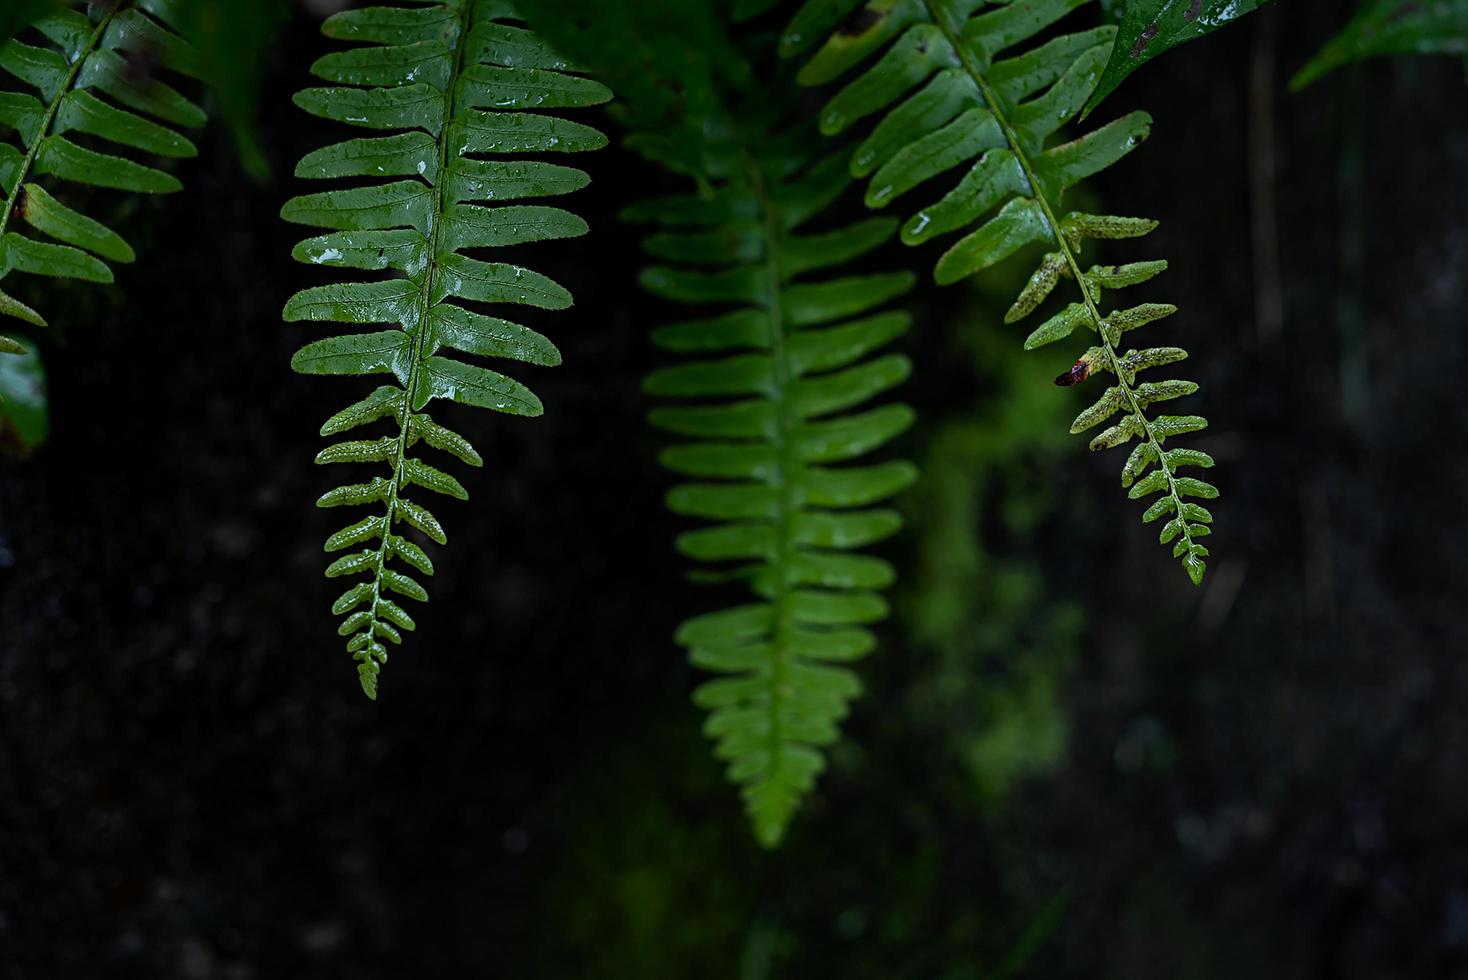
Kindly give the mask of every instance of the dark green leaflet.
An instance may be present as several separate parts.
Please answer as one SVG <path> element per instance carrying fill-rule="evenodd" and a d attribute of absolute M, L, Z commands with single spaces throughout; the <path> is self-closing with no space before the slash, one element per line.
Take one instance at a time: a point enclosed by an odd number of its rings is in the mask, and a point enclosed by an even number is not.
<path fill-rule="evenodd" d="M 832 743 L 860 682 L 846 664 L 868 654 L 876 640 L 865 626 L 887 615 L 880 592 L 895 575 L 886 561 L 851 552 L 897 531 L 897 513 L 875 506 L 910 483 L 916 472 L 906 461 L 856 462 L 903 432 L 914 418 L 907 405 L 860 406 L 906 379 L 910 365 L 901 354 L 874 355 L 908 329 L 907 314 L 883 309 L 913 286 L 910 272 L 838 276 L 836 269 L 891 239 L 896 221 L 876 218 L 821 233 L 806 227 L 851 181 L 831 160 L 812 165 L 814 133 L 802 142 L 762 131 L 743 133 L 723 151 L 712 197 L 665 198 L 632 208 L 627 217 L 659 226 L 644 245 L 659 262 L 640 277 L 644 287 L 666 300 L 701 307 L 699 318 L 663 327 L 652 335 L 656 346 L 693 359 L 653 372 L 644 383 L 649 394 L 676 402 L 653 410 L 651 423 L 684 439 L 661 454 L 662 464 L 691 480 L 668 494 L 670 509 L 711 524 L 680 536 L 676 546 L 691 559 L 725 566 L 713 578 L 747 582 L 758 601 L 689 619 L 676 635 L 696 666 L 724 676 L 699 686 L 694 701 L 710 711 L 705 729 L 738 785 L 759 842 L 774 847 L 825 763 L 820 748 Z"/>
<path fill-rule="evenodd" d="M 586 126 L 542 113 L 542 109 L 593 106 L 612 97 L 605 87 L 583 77 L 515 20 L 514 10 L 502 0 L 447 0 L 433 5 L 374 7 L 345 11 L 324 22 L 326 35 L 366 45 L 326 55 L 312 69 L 333 86 L 299 92 L 296 103 L 317 115 L 373 132 L 308 153 L 296 169 L 298 178 L 357 178 L 368 182 L 297 197 L 283 205 L 282 218 L 327 231 L 296 246 L 294 258 L 314 266 L 388 272 L 390 277 L 312 287 L 289 299 L 285 320 L 369 325 L 370 332 L 333 335 L 307 344 L 293 357 L 292 368 L 306 374 L 389 376 L 385 384 L 325 422 L 323 437 L 390 420 L 388 434 L 334 443 L 318 455 L 318 463 L 385 463 L 388 475 L 333 489 L 317 502 L 321 507 L 370 505 L 377 512 L 331 535 L 325 549 L 343 553 L 327 568 L 327 577 L 364 576 L 334 603 L 365 694 L 374 699 L 387 648 L 416 626 L 401 600 L 425 601 L 428 594 L 410 573 L 432 575 L 433 562 L 402 525 L 441 545 L 447 540 L 438 518 L 408 496 L 412 486 L 463 499 L 468 493 L 456 478 L 410 454 L 420 442 L 476 467 L 483 462 L 468 441 L 423 412 L 435 398 L 527 417 L 542 414 L 541 402 L 524 385 L 500 373 L 447 355 L 449 351 L 554 366 L 561 356 L 549 339 L 527 327 L 473 310 L 466 301 L 562 309 L 572 304 L 570 294 L 548 278 L 517 265 L 471 257 L 466 251 L 576 236 L 586 232 L 583 220 L 560 208 L 507 202 L 564 195 L 586 185 L 588 177 L 574 168 L 518 158 L 519 154 L 572 152 L 600 148 L 606 137 Z"/>
<path fill-rule="evenodd" d="M 1124 6 L 1117 39 L 1106 66 L 1082 114 L 1083 119 L 1115 90 L 1126 77 L 1157 56 L 1187 42 L 1198 39 L 1259 9 L 1267 0 L 1128 0 Z"/>
<path fill-rule="evenodd" d="M 1019 321 L 1043 303 L 1062 277 L 1077 283 L 1078 298 L 1034 330 L 1024 344 L 1029 349 L 1065 339 L 1078 328 L 1093 331 L 1096 342 L 1057 383 L 1078 385 L 1093 373 L 1110 372 L 1117 381 L 1075 419 L 1074 433 L 1123 416 L 1091 441 L 1092 450 L 1137 442 L 1121 473 L 1132 500 L 1158 492 L 1143 521 L 1167 518 L 1161 534 L 1196 585 L 1202 582 L 1208 550 L 1199 540 L 1210 532 L 1211 514 L 1194 500 L 1217 497 L 1216 487 L 1180 474 L 1181 467 L 1211 467 L 1212 459 L 1198 451 L 1163 448 L 1167 440 L 1205 427 L 1198 416 L 1147 416 L 1147 405 L 1194 393 L 1191 381 L 1137 382 L 1139 372 L 1185 358 L 1179 347 L 1119 350 L 1123 334 L 1176 311 L 1170 304 L 1147 304 L 1103 313 L 1102 292 L 1142 283 L 1167 267 L 1163 261 L 1082 269 L 1078 257 L 1082 239 L 1132 238 L 1148 233 L 1155 221 L 1066 212 L 1061 205 L 1065 190 L 1117 162 L 1148 136 L 1151 119 L 1136 111 L 1067 143 L 1052 138 L 1083 109 L 1107 61 L 1116 28 L 1107 26 L 1061 34 L 1024 50 L 1015 50 L 1089 0 L 1017 0 L 1001 5 L 975 0 L 807 0 L 780 41 L 784 55 L 802 54 L 823 40 L 799 73 L 803 84 L 825 85 L 863 66 L 827 104 L 820 122 L 825 133 L 837 133 L 872 115 L 881 117 L 849 160 L 852 174 L 870 177 L 867 204 L 882 208 L 932 179 L 959 177 L 945 196 L 915 213 L 903 226 L 902 239 L 912 245 L 955 232 L 965 232 L 938 261 L 934 274 L 940 283 L 953 283 L 1033 245 L 1049 249 L 1005 320 Z"/>
<path fill-rule="evenodd" d="M 0 189 L 6 197 L 0 217 L 0 281 L 13 272 L 110 284 L 114 276 L 107 262 L 133 262 L 134 251 L 119 235 L 96 220 L 79 213 L 54 196 L 66 182 L 141 193 L 170 193 L 181 186 L 173 175 L 120 154 L 118 150 L 171 158 L 195 156 L 195 147 L 177 128 L 203 126 L 205 113 L 174 90 L 128 62 L 145 44 L 164 67 L 197 78 L 193 50 L 174 33 L 178 24 L 177 0 L 124 0 L 92 19 L 78 10 L 57 6 L 33 22 L 34 36 L 7 40 L 0 48 L 0 69 L 20 84 L 15 91 L 0 91 L 0 131 L 10 131 L 18 142 L 0 141 Z M 0 290 L 0 313 L 38 327 L 47 325 L 43 315 Z M 114 145 L 103 152 L 83 147 L 72 139 L 76 134 Z M 0 335 L 0 352 L 15 353 L 24 349 L 17 340 Z"/>

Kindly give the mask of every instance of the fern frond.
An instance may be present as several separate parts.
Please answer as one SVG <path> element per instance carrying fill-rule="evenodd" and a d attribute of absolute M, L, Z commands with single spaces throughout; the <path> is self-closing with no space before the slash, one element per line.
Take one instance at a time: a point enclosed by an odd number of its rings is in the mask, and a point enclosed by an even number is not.
<path fill-rule="evenodd" d="M 303 374 L 388 375 L 395 379 L 327 420 L 320 433 L 329 437 L 390 419 L 388 434 L 334 443 L 318 455 L 317 462 L 385 464 L 388 475 L 335 488 L 319 498 L 319 507 L 371 505 L 377 512 L 331 535 L 325 550 L 346 553 L 327 566 L 327 577 L 361 577 L 333 605 L 367 697 L 375 699 L 380 666 L 414 621 L 399 600 L 426 601 L 426 590 L 410 573 L 433 575 L 433 564 L 421 546 L 399 532 L 402 525 L 441 545 L 447 540 L 438 518 L 408 495 L 412 487 L 463 499 L 468 493 L 456 478 L 411 454 L 420 442 L 476 467 L 483 461 L 467 440 L 423 412 L 436 399 L 523 416 L 541 415 L 543 405 L 525 386 L 500 373 L 446 355 L 445 350 L 551 366 L 561 362 L 556 346 L 534 329 L 473 310 L 467 303 L 511 304 L 557 310 L 571 306 L 571 295 L 553 280 L 517 265 L 472 258 L 465 252 L 584 235 L 583 219 L 557 207 L 500 203 L 567 194 L 589 183 L 583 171 L 515 157 L 596 149 L 607 143 L 601 132 L 538 110 L 591 106 L 612 97 L 602 84 L 570 73 L 576 70 L 522 26 L 510 4 L 497 0 L 415 1 L 417 5 L 368 7 L 335 14 L 322 25 L 327 36 L 362 45 L 323 56 L 311 70 L 333 86 L 299 92 L 296 105 L 320 117 L 391 134 L 352 139 L 309 153 L 299 164 L 296 176 L 315 179 L 362 178 L 366 183 L 293 198 L 282 208 L 282 218 L 330 231 L 295 247 L 298 261 L 333 268 L 392 272 L 388 278 L 321 286 L 300 291 L 285 305 L 285 320 L 392 326 L 385 330 L 332 336 L 303 346 L 291 362 Z"/>
<path fill-rule="evenodd" d="M 1122 415 L 1090 443 L 1092 450 L 1139 442 L 1122 471 L 1132 499 L 1161 493 L 1143 516 L 1145 522 L 1169 516 L 1162 533 L 1196 585 L 1201 583 L 1208 549 L 1197 540 L 1208 533 L 1212 515 L 1193 499 L 1218 496 L 1214 486 L 1179 473 L 1182 466 L 1211 466 L 1206 454 L 1164 447 L 1168 439 L 1201 429 L 1207 423 L 1198 416 L 1146 415 L 1148 405 L 1193 393 L 1190 382 L 1139 383 L 1138 373 L 1186 357 L 1178 347 L 1119 350 L 1124 333 L 1176 311 L 1170 304 L 1150 304 L 1102 312 L 1103 292 L 1143 283 L 1166 268 L 1162 261 L 1083 269 L 1078 255 L 1082 239 L 1136 237 L 1156 227 L 1153 221 L 1067 212 L 1061 207 L 1065 190 L 1119 161 L 1148 136 L 1151 120 L 1145 112 L 1133 112 L 1074 140 L 1058 144 L 1053 137 L 1084 107 L 1107 61 L 1116 29 L 1109 26 L 1063 34 L 1019 52 L 1015 49 L 1089 0 L 1015 0 L 1003 5 L 965 0 L 807 0 L 781 39 L 782 54 L 795 55 L 826 38 L 800 71 L 801 83 L 820 86 L 866 65 L 825 107 L 820 120 L 823 132 L 837 134 L 865 117 L 885 113 L 849 160 L 853 176 L 870 178 L 865 200 L 873 209 L 888 206 L 913 189 L 962 168 L 950 191 L 914 214 L 902 227 L 902 240 L 913 246 L 951 233 L 965 232 L 936 262 L 936 281 L 951 284 L 1036 244 L 1049 249 L 1005 319 L 1012 323 L 1036 310 L 1063 277 L 1075 283 L 1079 297 L 1028 335 L 1026 349 L 1066 339 L 1078 328 L 1091 329 L 1097 341 L 1057 383 L 1075 385 L 1096 372 L 1110 372 L 1116 380 L 1072 425 L 1077 433 Z"/>
<path fill-rule="evenodd" d="M 699 686 L 694 701 L 711 712 L 704 728 L 741 791 L 757 837 L 767 848 L 779 844 L 795 809 L 825 765 L 820 748 L 832 743 L 860 682 L 847 665 L 871 651 L 875 637 L 865 626 L 887 615 L 880 592 L 895 576 L 888 562 L 851 552 L 897 531 L 898 514 L 874 506 L 911 483 L 916 470 L 904 461 L 849 463 L 883 446 L 909 426 L 914 413 L 903 404 L 857 409 L 908 377 L 910 362 L 899 353 L 868 357 L 907 331 L 906 313 L 879 310 L 913 286 L 910 272 L 835 276 L 834 271 L 891 238 L 897 222 L 874 218 L 834 230 L 806 232 L 807 225 L 851 182 L 842 167 L 762 131 L 740 133 L 711 197 L 673 197 L 634 207 L 627 217 L 660 225 L 644 245 L 660 262 L 641 275 L 642 286 L 666 300 L 705 308 L 706 316 L 660 328 L 652 337 L 658 347 L 696 359 L 653 372 L 644 384 L 650 394 L 680 402 L 651 412 L 653 425 L 689 440 L 664 450 L 661 462 L 692 481 L 670 491 L 667 505 L 679 514 L 713 523 L 679 536 L 676 547 L 691 559 L 727 566 L 707 578 L 747 582 L 758 601 L 689 619 L 676 633 L 694 665 L 723 676 Z"/>
<path fill-rule="evenodd" d="M 199 72 L 194 49 L 177 35 L 180 0 L 124 0 L 112 5 L 89 5 L 94 17 L 73 9 L 58 9 L 33 22 L 36 44 L 13 37 L 0 46 L 0 68 L 25 85 L 16 90 L 0 90 L 0 128 L 11 130 L 20 145 L 0 140 L 0 188 L 6 196 L 0 219 L 0 281 L 13 272 L 102 283 L 114 281 L 107 262 L 130 263 L 134 250 L 114 231 L 59 201 L 38 179 L 50 176 L 50 185 L 73 183 L 141 193 L 171 193 L 182 186 L 171 174 L 121 155 L 80 145 L 72 137 L 150 155 L 175 158 L 194 157 L 197 149 L 178 129 L 203 126 L 204 111 L 167 85 L 150 77 L 140 59 L 156 60 L 162 66 L 197 80 Z M 0 314 L 40 327 L 47 324 L 41 313 L 0 290 Z M 25 349 L 18 341 L 0 335 L 0 353 Z M 30 237 L 14 228 L 22 221 L 43 238 Z"/>

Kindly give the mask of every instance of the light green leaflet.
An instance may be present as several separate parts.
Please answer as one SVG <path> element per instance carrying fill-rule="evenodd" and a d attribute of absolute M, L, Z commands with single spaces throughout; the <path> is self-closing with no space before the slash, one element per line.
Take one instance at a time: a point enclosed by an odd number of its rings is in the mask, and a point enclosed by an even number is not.
<path fill-rule="evenodd" d="M 938 261 L 934 274 L 940 283 L 954 283 L 1030 247 L 1047 250 L 1005 320 L 1012 323 L 1036 311 L 1063 277 L 1077 283 L 1078 298 L 1036 327 L 1024 344 L 1028 349 L 1067 339 L 1077 328 L 1093 331 L 1096 342 L 1057 383 L 1070 386 L 1107 371 L 1116 381 L 1076 418 L 1071 431 L 1080 432 L 1122 416 L 1090 441 L 1093 451 L 1137 442 L 1121 473 L 1132 500 L 1159 493 L 1142 517 L 1145 522 L 1166 518 L 1161 534 L 1196 585 L 1202 582 L 1208 550 L 1199 540 L 1210 532 L 1211 514 L 1194 500 L 1217 497 L 1216 487 L 1180 473 L 1183 467 L 1211 467 L 1211 457 L 1193 450 L 1164 448 L 1169 439 L 1204 428 L 1206 421 L 1195 415 L 1146 415 L 1148 405 L 1192 394 L 1198 386 L 1186 381 L 1138 382 L 1140 372 L 1187 357 L 1178 347 L 1119 350 L 1124 334 L 1176 312 L 1171 304 L 1147 304 L 1103 312 L 1103 292 L 1144 282 L 1167 268 L 1161 260 L 1081 269 L 1081 240 L 1133 238 L 1153 230 L 1155 221 L 1066 212 L 1061 205 L 1065 190 L 1119 161 L 1149 135 L 1151 119 L 1143 112 L 1130 113 L 1072 141 L 1056 142 L 1056 136 L 1085 106 L 1108 59 L 1116 28 L 1107 26 L 1058 35 L 1022 50 L 1017 49 L 1088 0 L 1017 0 L 1000 6 L 973 0 L 807 0 L 782 36 L 782 54 L 797 55 L 822 42 L 799 73 L 803 84 L 826 85 L 862 65 L 825 107 L 820 122 L 825 133 L 839 133 L 870 116 L 882 115 L 849 160 L 852 174 L 869 178 L 867 204 L 881 209 L 932 180 L 945 180 L 952 189 L 914 214 L 902 227 L 902 239 L 911 245 L 962 232 Z"/>
<path fill-rule="evenodd" d="M 661 263 L 642 273 L 643 287 L 666 300 L 702 307 L 701 317 L 658 329 L 652 338 L 659 347 L 694 359 L 650 374 L 645 390 L 678 403 L 652 411 L 651 423 L 684 439 L 661 454 L 663 465 L 696 482 L 680 484 L 667 495 L 671 510 L 712 524 L 679 536 L 676 546 L 691 559 L 725 566 L 712 579 L 748 583 L 758 601 L 689 619 L 676 634 L 695 666 L 724 676 L 699 686 L 694 701 L 710 711 L 705 728 L 742 795 L 757 837 L 767 848 L 779 844 L 798 805 L 826 764 L 820 749 L 832 743 L 860 682 L 846 665 L 870 652 L 876 640 L 866 625 L 885 617 L 888 607 L 878 593 L 895 577 L 888 562 L 851 552 L 893 534 L 901 523 L 896 512 L 875 506 L 911 483 L 916 470 L 906 461 L 852 462 L 882 447 L 910 425 L 914 413 L 903 404 L 859 408 L 908 377 L 910 363 L 900 353 L 869 357 L 908 330 L 907 314 L 881 309 L 912 288 L 910 272 L 835 276 L 834 271 L 892 238 L 896 221 L 876 218 L 844 227 L 807 228 L 851 181 L 838 161 L 811 164 L 813 133 L 802 144 L 760 129 L 724 150 L 713 197 L 673 197 L 634 207 L 627 217 L 660 225 L 644 245 Z"/>
<path fill-rule="evenodd" d="M 135 258 L 132 248 L 110 228 L 72 209 L 52 194 L 67 182 L 125 191 L 168 194 L 181 188 L 174 176 L 117 151 L 176 158 L 195 156 L 195 146 L 176 129 L 203 126 L 205 113 L 174 90 L 131 63 L 145 51 L 164 67 L 197 79 L 196 55 L 176 34 L 179 0 L 124 0 L 92 19 L 78 10 L 58 8 L 33 23 L 35 36 L 11 39 L 0 46 L 0 69 L 20 84 L 15 91 L 0 91 L 0 132 L 11 131 L 19 143 L 0 142 L 0 189 L 6 197 L 0 217 L 0 281 L 14 272 L 110 284 L 114 275 L 106 262 L 129 263 Z M 43 315 L 0 289 L 0 313 L 38 327 L 46 325 Z M 24 349 L 17 340 L 0 335 L 0 352 L 14 353 Z M 114 144 L 105 151 L 85 147 L 73 139 L 80 134 L 89 145 Z"/>
<path fill-rule="evenodd" d="M 559 154 L 600 148 L 607 139 L 592 128 L 545 112 L 604 103 L 612 93 L 584 77 L 516 21 L 514 10 L 501 0 L 443 0 L 439 3 L 356 9 L 333 15 L 322 27 L 328 36 L 362 45 L 326 55 L 313 66 L 313 74 L 334 85 L 299 92 L 296 104 L 315 115 L 374 132 L 311 152 L 297 165 L 296 176 L 312 179 L 354 178 L 355 184 L 291 199 L 281 210 L 284 219 L 328 230 L 297 245 L 293 257 L 311 265 L 388 273 L 388 277 L 314 287 L 293 295 L 284 309 L 285 320 L 366 325 L 370 332 L 333 335 L 304 345 L 291 362 L 295 370 L 309 374 L 390 376 L 390 381 L 328 420 L 320 433 L 332 437 L 372 423 L 388 422 L 386 434 L 335 443 L 318 454 L 317 463 L 371 463 L 385 466 L 386 474 L 331 490 L 317 501 L 323 507 L 368 505 L 375 512 L 330 536 L 325 549 L 343 553 L 327 567 L 327 577 L 362 577 L 334 603 L 365 694 L 374 699 L 387 648 L 416 626 L 402 601 L 425 601 L 428 593 L 412 574 L 432 575 L 434 565 L 413 536 L 443 544 L 447 539 L 438 518 L 408 495 L 414 487 L 463 499 L 468 493 L 456 478 L 410 454 L 420 442 L 476 467 L 483 461 L 467 440 L 423 412 L 432 400 L 445 400 L 522 416 L 541 415 L 542 404 L 524 384 L 448 353 L 557 365 L 561 355 L 549 340 L 531 328 L 473 309 L 473 303 L 565 309 L 572 297 L 553 280 L 518 265 L 476 258 L 468 252 L 580 235 L 588 229 L 580 218 L 557 207 L 509 202 L 563 195 L 587 185 L 587 175 L 568 166 L 523 159 L 524 154 Z"/>

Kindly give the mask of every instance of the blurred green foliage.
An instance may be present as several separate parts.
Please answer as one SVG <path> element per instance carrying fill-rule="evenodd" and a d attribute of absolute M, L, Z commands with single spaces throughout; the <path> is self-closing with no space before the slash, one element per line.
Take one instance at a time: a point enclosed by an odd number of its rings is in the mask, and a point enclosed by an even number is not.
<path fill-rule="evenodd" d="M 627 136 L 626 146 L 673 171 L 701 179 L 709 172 L 705 149 L 711 133 L 729 123 L 723 106 L 729 91 L 745 91 L 752 81 L 748 65 L 734 41 L 717 0 L 623 0 L 614 4 L 598 0 L 538 0 L 521 8 L 530 27 L 612 89 L 618 98 L 610 110 Z"/>
<path fill-rule="evenodd" d="M 1112 52 L 1093 93 L 1088 99 L 1082 114 L 1083 119 L 1114 91 L 1126 77 L 1154 58 L 1175 47 L 1206 35 L 1260 8 L 1270 0 L 1124 0 L 1102 0 L 1108 20 L 1119 20 L 1119 31 Z"/>
<path fill-rule="evenodd" d="M 0 436 L 0 445 L 9 450 L 26 452 L 44 442 L 49 428 L 49 417 L 44 366 L 37 351 L 33 348 L 21 354 L 0 357 Z"/>
<path fill-rule="evenodd" d="M 1290 81 L 1291 90 L 1298 91 L 1345 64 L 1371 57 L 1406 54 L 1452 55 L 1464 57 L 1468 69 L 1468 0 L 1437 0 L 1431 3 L 1417 3 L 1404 0 L 1367 0 L 1339 33 L 1330 39 Z"/>
<path fill-rule="evenodd" d="M 196 0 L 182 6 L 184 36 L 199 50 L 199 61 L 214 100 L 213 111 L 228 125 L 246 171 L 259 180 L 269 173 L 268 163 L 258 143 L 255 130 L 259 108 L 259 100 L 268 49 L 280 30 L 290 19 L 290 13 L 283 0 Z"/>

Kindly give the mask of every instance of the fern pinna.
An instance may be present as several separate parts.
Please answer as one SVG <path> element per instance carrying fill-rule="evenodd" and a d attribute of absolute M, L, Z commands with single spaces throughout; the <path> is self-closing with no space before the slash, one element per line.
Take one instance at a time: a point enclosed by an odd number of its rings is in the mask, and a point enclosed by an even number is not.
<path fill-rule="evenodd" d="M 394 325 L 384 331 L 336 335 L 307 344 L 293 356 L 292 368 L 306 374 L 391 375 L 395 379 L 329 419 L 320 430 L 327 437 L 390 419 L 388 434 L 336 443 L 319 453 L 317 463 L 384 463 L 387 475 L 333 489 L 318 499 L 319 507 L 371 505 L 378 511 L 330 536 L 327 552 L 351 550 L 328 566 L 327 577 L 366 576 L 334 602 L 365 693 L 375 699 L 380 666 L 414 620 L 392 595 L 425 601 L 428 594 L 409 571 L 431 576 L 434 565 L 420 546 L 395 531 L 401 524 L 442 545 L 447 538 L 432 512 L 407 496 L 411 486 L 463 499 L 468 495 L 458 479 L 410 454 L 420 442 L 476 467 L 483 462 L 469 442 L 422 411 L 435 398 L 528 417 L 542 414 L 542 404 L 525 386 L 497 372 L 446 355 L 445 350 L 554 366 L 561 358 L 551 341 L 526 326 L 471 310 L 464 301 L 561 309 L 571 306 L 571 294 L 549 278 L 513 264 L 471 258 L 465 251 L 577 236 L 588 230 L 580 217 L 551 206 L 477 204 L 567 194 L 589 183 L 582 170 L 515 158 L 523 154 L 592 150 L 607 142 L 595 129 L 536 111 L 603 104 L 612 94 L 599 83 L 568 73 L 573 68 L 515 20 L 515 10 L 502 0 L 441 0 L 412 6 L 370 7 L 335 14 L 322 25 L 327 36 L 363 44 L 319 59 L 311 71 L 336 86 L 302 90 L 295 102 L 317 116 L 393 135 L 351 139 L 310 153 L 298 164 L 297 177 L 368 179 L 367 184 L 293 198 L 282 209 L 284 219 L 332 231 L 299 243 L 293 257 L 313 265 L 396 273 L 388 278 L 315 287 L 298 292 L 285 306 L 285 320 Z"/>
<path fill-rule="evenodd" d="M 782 54 L 795 55 L 826 39 L 799 72 L 802 84 L 828 84 L 869 59 L 875 60 L 828 102 L 819 120 L 823 131 L 834 135 L 873 113 L 887 112 L 849 159 L 852 175 L 870 178 L 865 200 L 872 207 L 884 207 L 915 187 L 959 167 L 967 168 L 945 196 L 914 214 L 902 227 L 902 241 L 912 245 L 971 228 L 937 260 L 937 282 L 953 283 L 1035 244 L 1049 249 L 1005 318 L 1012 323 L 1035 311 L 1063 277 L 1080 284 L 1079 297 L 1035 329 L 1024 343 L 1027 350 L 1065 339 L 1082 326 L 1094 332 L 1097 340 L 1056 383 L 1075 385 L 1097 372 L 1110 372 L 1116 379 L 1071 425 L 1076 434 L 1123 415 L 1090 441 L 1093 451 L 1137 441 L 1120 477 L 1132 500 L 1160 493 L 1142 517 L 1147 522 L 1169 517 L 1161 532 L 1195 584 L 1201 584 L 1208 550 L 1198 539 L 1210 533 L 1210 512 L 1189 498 L 1216 498 L 1214 486 L 1180 473 L 1183 467 L 1212 467 L 1212 458 L 1197 450 L 1164 447 L 1168 439 L 1203 429 L 1207 422 L 1196 415 L 1146 415 L 1147 406 L 1194 393 L 1196 384 L 1179 380 L 1138 382 L 1139 372 L 1182 360 L 1187 352 L 1173 346 L 1119 351 L 1124 334 L 1175 312 L 1171 304 L 1150 303 L 1102 312 L 1102 291 L 1137 285 L 1167 268 L 1162 260 L 1082 269 L 1079 254 L 1083 239 L 1132 238 L 1154 229 L 1155 221 L 1063 211 L 1064 191 L 1118 161 L 1148 136 L 1151 118 L 1141 111 L 1129 114 L 1076 140 L 1055 145 L 1051 137 L 1081 111 L 1107 61 L 1116 28 L 1107 26 L 1061 35 L 1017 55 L 1010 51 L 1090 0 L 1016 0 L 1003 4 L 971 0 L 807 0 L 781 38 Z"/>
<path fill-rule="evenodd" d="M 0 140 L 0 186 L 7 197 L 0 218 L 0 281 L 13 272 L 105 283 L 114 281 L 106 260 L 125 264 L 134 260 L 134 250 L 114 231 L 57 200 L 36 178 L 142 193 L 170 193 L 182 187 L 173 175 L 116 154 L 113 145 L 152 155 L 178 158 L 195 156 L 196 148 L 176 128 L 203 126 L 204 111 L 151 75 L 150 61 L 195 79 L 199 76 L 196 53 L 177 33 L 181 0 L 123 0 L 112 5 L 91 4 L 92 15 L 62 7 L 33 22 L 34 39 L 13 38 L 0 45 L 0 68 L 29 87 L 24 91 L 0 91 L 0 125 L 16 132 L 21 146 Z M 0 290 L 0 314 L 42 327 L 47 324 L 40 312 Z M 0 352 L 19 353 L 25 348 L 16 340 L 0 334 Z M 46 239 L 38 240 L 11 229 L 22 220 Z"/>
<path fill-rule="evenodd" d="M 700 685 L 694 700 L 710 712 L 705 729 L 742 793 L 756 836 L 768 848 L 778 844 L 800 799 L 825 765 L 819 747 L 830 744 L 860 683 L 846 664 L 867 654 L 875 642 L 865 625 L 884 617 L 888 607 L 877 591 L 893 581 L 892 566 L 878 558 L 848 553 L 898 530 L 898 514 L 873 506 L 911 483 L 916 470 L 904 461 L 838 466 L 877 449 L 908 427 L 914 415 L 905 404 L 850 411 L 904 380 L 911 366 L 900 353 L 864 359 L 908 329 L 906 313 L 877 310 L 913 286 L 909 272 L 832 277 L 830 270 L 859 257 L 892 237 L 897 222 L 872 218 L 843 228 L 807 233 L 803 229 L 851 182 L 843 167 L 828 160 L 811 166 L 811 132 L 777 138 L 747 133 L 716 159 L 713 195 L 666 198 L 635 207 L 627 217 L 661 225 L 644 245 L 662 263 L 644 270 L 642 286 L 668 301 L 706 307 L 709 315 L 661 328 L 653 335 L 657 347 L 697 359 L 653 372 L 644 383 L 649 394 L 684 402 L 652 411 L 653 425 L 691 440 L 666 449 L 660 459 L 669 469 L 698 481 L 679 485 L 667 497 L 672 511 L 716 524 L 680 535 L 677 548 L 696 561 L 737 564 L 712 579 L 747 581 L 759 601 L 689 619 L 676 633 L 694 665 L 725 676 Z"/>

